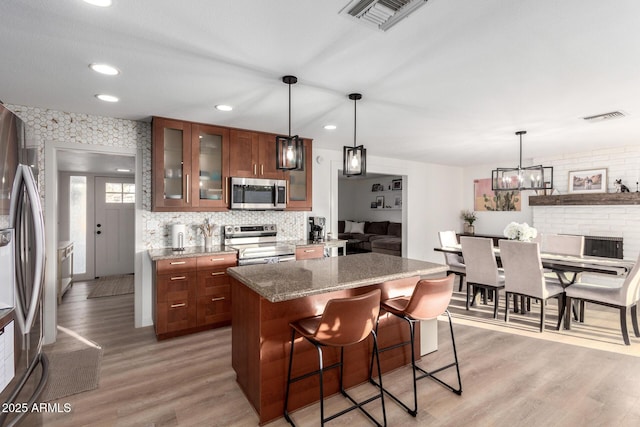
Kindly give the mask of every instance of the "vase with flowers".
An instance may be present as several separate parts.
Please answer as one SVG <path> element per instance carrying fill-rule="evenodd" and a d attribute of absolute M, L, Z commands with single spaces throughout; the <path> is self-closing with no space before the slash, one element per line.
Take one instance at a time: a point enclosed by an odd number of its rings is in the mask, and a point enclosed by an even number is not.
<path fill-rule="evenodd" d="M 536 237 L 537 237 L 537 230 L 526 223 L 521 223 L 511 222 L 505 227 L 504 232 L 504 236 L 511 240 L 530 241 Z"/>
<path fill-rule="evenodd" d="M 198 227 L 202 233 L 204 237 L 204 242 L 205 250 L 211 250 L 212 244 L 214 233 L 217 227 L 215 224 L 209 222 L 209 218 L 205 218 L 204 222 Z"/>
<path fill-rule="evenodd" d="M 476 212 L 468 210 L 463 210 L 460 217 L 464 222 L 464 233 L 473 235 L 475 232 L 474 222 L 477 220 Z"/>

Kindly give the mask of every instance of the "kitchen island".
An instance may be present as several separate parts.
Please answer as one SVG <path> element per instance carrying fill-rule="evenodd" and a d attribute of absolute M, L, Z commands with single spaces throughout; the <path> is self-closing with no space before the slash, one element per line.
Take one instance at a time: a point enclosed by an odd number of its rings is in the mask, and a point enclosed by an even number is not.
<path fill-rule="evenodd" d="M 448 266 L 428 262 L 375 253 L 364 253 L 355 255 L 298 261 L 293 262 L 232 267 L 226 270 L 231 277 L 232 301 L 232 363 L 238 382 L 246 396 L 257 412 L 261 425 L 282 416 L 291 333 L 288 322 L 320 314 L 328 300 L 358 295 L 377 288 L 381 289 L 383 299 L 410 294 L 420 277 L 445 274 Z M 368 339 L 358 345 L 345 349 L 345 388 L 367 381 L 372 341 Z M 292 384 L 289 408 L 293 410 L 318 400 L 317 376 Z M 408 328 L 396 318 L 383 316 L 380 320 L 380 347 L 408 339 Z M 297 346 L 293 369 L 294 376 L 317 368 L 317 354 L 311 345 L 304 343 Z M 410 363 L 409 346 L 384 353 L 381 361 L 383 373 Z M 337 369 L 325 374 L 325 396 L 338 391 Z M 325 364 L 334 363 L 339 357 L 339 350 L 329 347 L 325 352 Z M 416 344 L 416 357 L 420 358 L 419 343 Z M 416 330 L 416 339 L 421 335 Z"/>

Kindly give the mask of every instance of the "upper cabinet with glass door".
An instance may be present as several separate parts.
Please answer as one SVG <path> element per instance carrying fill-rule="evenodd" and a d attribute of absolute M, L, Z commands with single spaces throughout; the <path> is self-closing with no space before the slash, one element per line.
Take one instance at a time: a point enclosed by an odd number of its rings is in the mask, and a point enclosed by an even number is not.
<path fill-rule="evenodd" d="M 228 205 L 229 165 L 229 129 L 206 125 L 192 124 L 192 167 L 197 181 L 197 185 L 192 186 L 194 205 L 209 210 L 216 208 L 226 209 Z"/>
<path fill-rule="evenodd" d="M 228 205 L 228 163 L 229 131 L 224 128 L 161 118 L 153 118 L 152 175 L 152 211 L 203 211 L 226 210 Z"/>

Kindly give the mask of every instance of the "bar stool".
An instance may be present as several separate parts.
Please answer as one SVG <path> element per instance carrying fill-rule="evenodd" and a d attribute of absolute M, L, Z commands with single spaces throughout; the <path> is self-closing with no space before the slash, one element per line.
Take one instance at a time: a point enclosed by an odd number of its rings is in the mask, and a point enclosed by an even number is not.
<path fill-rule="evenodd" d="M 373 357 L 370 366 L 370 381 L 379 387 L 410 414 L 415 417 L 418 409 L 417 392 L 417 380 L 428 377 L 434 380 L 459 396 L 463 393 L 451 317 L 447 308 L 453 292 L 455 274 L 451 273 L 447 277 L 438 279 L 422 279 L 416 285 L 410 297 L 403 296 L 381 301 L 381 309 L 406 321 L 409 327 L 410 335 L 410 340 L 387 347 L 379 349 L 380 353 L 407 345 L 411 345 L 411 358 L 413 377 L 414 405 L 413 410 L 408 406 L 373 379 Z M 454 362 L 431 371 L 427 371 L 416 365 L 415 356 L 415 323 L 422 320 L 436 319 L 441 313 L 446 313 L 448 317 L 453 348 Z M 456 367 L 459 388 L 455 388 L 433 375 L 454 366 Z M 417 377 L 417 371 L 422 375 Z"/>
<path fill-rule="evenodd" d="M 345 390 L 343 386 L 343 378 L 344 348 L 361 342 L 371 335 L 373 339 L 372 363 L 375 355 L 379 372 L 380 366 L 376 333 L 373 329 L 377 322 L 380 308 L 380 299 L 381 291 L 377 289 L 365 294 L 347 298 L 328 300 L 322 315 L 303 319 L 290 323 L 292 330 L 290 355 L 285 396 L 284 417 L 291 425 L 295 425 L 288 411 L 288 404 L 290 384 L 317 374 L 319 375 L 321 425 L 356 408 L 361 410 L 366 416 L 378 426 L 386 426 L 386 413 L 384 403 L 384 396 L 382 392 L 360 402 L 356 402 Z M 354 404 L 350 407 L 325 418 L 324 411 L 323 375 L 326 370 L 339 368 L 339 383 L 341 393 Z M 291 379 L 296 332 L 317 348 L 318 353 L 319 369 L 296 377 Z M 322 347 L 325 347 L 340 347 L 340 361 L 332 365 L 324 367 Z M 381 399 L 384 424 L 380 423 L 362 407 L 378 398 Z"/>

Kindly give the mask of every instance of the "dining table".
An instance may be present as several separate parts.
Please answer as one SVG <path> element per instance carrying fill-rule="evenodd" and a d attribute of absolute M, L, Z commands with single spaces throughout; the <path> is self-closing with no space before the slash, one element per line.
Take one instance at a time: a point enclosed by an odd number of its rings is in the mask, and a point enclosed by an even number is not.
<path fill-rule="evenodd" d="M 563 287 L 571 286 L 582 273 L 600 274 L 611 276 L 618 276 L 625 277 L 633 268 L 636 262 L 629 260 L 615 258 L 592 256 L 585 256 L 568 255 L 546 252 L 540 252 L 541 262 L 543 267 L 552 271 L 556 274 Z M 435 247 L 434 250 L 440 252 L 456 254 L 462 256 L 462 248 L 460 244 L 447 246 Z M 493 251 L 499 264 L 500 262 L 500 249 L 496 246 Z M 584 303 L 580 303 L 580 320 L 583 321 Z M 568 310 L 564 324 L 567 329 L 570 315 Z M 524 303 L 521 310 L 524 312 Z"/>

